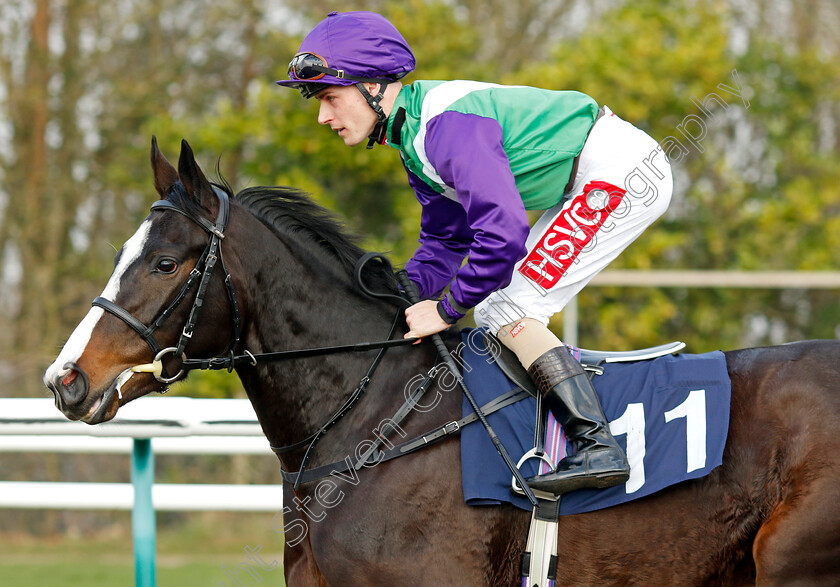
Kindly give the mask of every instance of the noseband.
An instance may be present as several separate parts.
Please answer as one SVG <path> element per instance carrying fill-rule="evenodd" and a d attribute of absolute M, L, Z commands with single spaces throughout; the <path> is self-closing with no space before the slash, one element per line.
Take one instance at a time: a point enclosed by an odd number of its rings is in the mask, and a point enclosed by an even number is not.
<path fill-rule="evenodd" d="M 209 234 L 209 240 L 202 254 L 182 287 L 174 299 L 148 327 L 128 311 L 110 300 L 100 297 L 94 299 L 91 305 L 99 307 L 119 318 L 140 335 L 147 344 L 155 356 L 153 363 L 130 368 L 135 372 L 151 372 L 159 382 L 169 384 L 181 378 L 185 372 L 182 368 L 176 376 L 168 377 L 162 365 L 162 360 L 168 353 L 181 358 L 182 362 L 186 360 L 184 352 L 186 346 L 193 335 L 215 265 L 219 261 L 225 276 L 224 280 L 231 307 L 233 334 L 227 353 L 232 353 L 234 347 L 240 339 L 241 322 L 238 303 L 232 278 L 226 267 L 222 255 L 221 246 L 229 216 L 230 204 L 228 195 L 216 186 L 212 186 L 219 201 L 219 211 L 214 225 L 203 217 L 192 214 L 168 200 L 159 200 L 152 204 L 151 211 L 171 211 L 179 213 L 194 222 Z M 174 312 L 198 281 L 198 289 L 189 316 L 176 346 L 163 348 L 155 338 L 154 333 Z"/>

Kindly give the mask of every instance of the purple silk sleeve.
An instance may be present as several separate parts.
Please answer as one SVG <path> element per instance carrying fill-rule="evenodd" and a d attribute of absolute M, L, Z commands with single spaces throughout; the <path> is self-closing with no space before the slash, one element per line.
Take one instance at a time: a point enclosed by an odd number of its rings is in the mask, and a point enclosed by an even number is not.
<path fill-rule="evenodd" d="M 458 270 L 450 288 L 454 301 L 464 308 L 472 308 L 496 290 L 509 284 L 516 264 L 527 252 L 525 244 L 530 229 L 527 215 L 504 149 L 502 128 L 496 120 L 476 115 L 447 111 L 435 117 L 428 124 L 425 145 L 429 160 L 444 182 L 455 189 L 463 216 L 458 219 L 459 224 L 466 223 L 472 236 L 468 251 L 469 261 Z M 434 221 L 443 225 L 455 218 L 436 215 Z"/>
<path fill-rule="evenodd" d="M 405 268 L 409 276 L 417 285 L 423 298 L 438 297 L 455 276 L 469 250 L 472 234 L 467 223 L 465 211 L 458 203 L 448 199 L 435 191 L 409 170 L 407 170 L 409 182 L 422 206 L 420 237 L 421 246 L 416 250 L 412 258 L 406 263 Z"/>

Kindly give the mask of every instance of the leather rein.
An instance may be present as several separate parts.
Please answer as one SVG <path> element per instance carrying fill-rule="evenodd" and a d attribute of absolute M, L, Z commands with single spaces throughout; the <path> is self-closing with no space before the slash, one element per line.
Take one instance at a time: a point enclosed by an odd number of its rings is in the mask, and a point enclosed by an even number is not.
<path fill-rule="evenodd" d="M 335 463 L 310 471 L 306 470 L 312 451 L 323 435 L 353 409 L 365 393 L 369 383 L 388 348 L 414 344 L 417 339 L 392 339 L 403 309 L 411 305 L 403 296 L 373 292 L 366 287 L 362 278 L 362 270 L 367 262 L 377 259 L 390 270 L 390 262 L 380 253 L 367 253 L 358 260 L 354 273 L 355 281 L 364 293 L 372 297 L 391 300 L 400 307 L 392 323 L 387 340 L 254 354 L 246 350 L 240 355 L 233 354 L 241 336 L 241 319 L 238 300 L 232 277 L 224 263 L 222 247 L 230 211 L 229 195 L 214 184 L 213 190 L 219 201 L 219 211 L 214 224 L 165 199 L 152 203 L 151 212 L 177 212 L 195 223 L 209 234 L 209 242 L 173 301 L 147 326 L 119 304 L 98 296 L 92 303 L 122 320 L 145 341 L 154 355 L 152 363 L 135 366 L 125 370 L 118 378 L 117 391 L 136 372 L 152 373 L 156 380 L 167 385 L 160 393 L 165 393 L 170 384 L 184 377 L 189 370 L 231 370 L 240 365 L 256 366 L 262 362 L 289 360 L 346 352 L 380 350 L 354 391 L 318 430 L 296 443 L 281 447 L 269 447 L 278 455 L 307 447 L 298 473 L 282 471 L 284 479 L 298 489 L 301 483 L 321 478 L 337 471 L 359 470 L 415 451 L 460 431 L 461 427 L 478 420 L 475 414 L 445 424 L 421 436 L 385 451 L 379 450 L 394 430 L 383 431 L 356 462 Z M 232 335 L 226 355 L 203 359 L 189 359 L 184 352 L 198 322 L 210 279 L 218 262 L 221 267 L 232 314 Z M 197 282 L 198 287 L 191 309 L 176 346 L 163 348 L 153 334 L 169 318 L 186 298 Z M 435 364 L 390 420 L 396 427 L 407 417 L 436 378 L 441 365 Z M 527 397 L 527 392 L 514 389 L 482 408 L 488 414 Z M 167 374 L 161 360 L 169 354 L 181 359 L 180 371 L 172 377 Z"/>
<path fill-rule="evenodd" d="M 343 352 L 359 352 L 413 344 L 417 339 L 390 340 L 396 324 L 396 319 L 387 340 L 325 347 L 254 354 L 246 350 L 240 355 L 234 355 L 234 349 L 241 338 L 241 320 L 238 300 L 232 277 L 225 264 L 222 252 L 222 245 L 230 213 L 229 195 L 216 186 L 212 186 L 219 201 L 219 210 L 215 223 L 191 213 L 166 199 L 158 200 L 152 204 L 151 211 L 171 211 L 183 215 L 208 233 L 209 241 L 187 279 L 171 303 L 147 326 L 128 311 L 114 302 L 102 297 L 93 300 L 92 305 L 101 308 L 119 318 L 141 336 L 155 356 L 152 363 L 130 367 L 129 372 L 149 372 L 160 382 L 168 385 L 182 378 L 191 370 L 232 370 L 237 366 L 248 364 L 255 366 L 261 362 L 270 362 L 303 358 Z M 232 335 L 226 354 L 206 359 L 188 359 L 185 354 L 185 349 L 198 323 L 209 283 L 217 263 L 221 266 L 232 315 Z M 176 346 L 163 348 L 154 335 L 155 331 L 174 313 L 197 283 L 198 287 L 187 321 L 183 328 Z M 175 376 L 168 376 L 161 361 L 169 353 L 181 359 L 180 370 Z M 372 258 L 378 258 L 388 263 L 381 255 L 370 253 L 361 258 L 356 268 L 356 278 L 360 278 L 363 265 Z M 377 294 L 362 286 L 365 293 L 372 296 L 399 300 L 403 306 L 409 305 L 402 297 L 389 294 Z"/>

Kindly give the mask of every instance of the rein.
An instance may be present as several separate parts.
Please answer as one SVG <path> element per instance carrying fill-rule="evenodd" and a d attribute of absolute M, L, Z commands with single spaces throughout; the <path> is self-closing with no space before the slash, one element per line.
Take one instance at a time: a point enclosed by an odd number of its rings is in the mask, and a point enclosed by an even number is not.
<path fill-rule="evenodd" d="M 217 357 L 206 359 L 184 359 L 182 366 L 183 371 L 196 370 L 218 370 L 225 369 L 231 372 L 235 367 L 245 364 L 254 366 L 262 362 L 276 362 L 347 352 L 363 352 L 373 350 L 382 349 L 413 344 L 418 339 L 413 338 L 409 339 L 384 340 L 373 342 L 366 342 L 315 348 L 280 351 L 257 354 L 253 354 L 246 350 L 244 355 L 231 355 L 224 357 Z"/>
<path fill-rule="evenodd" d="M 140 335 L 155 356 L 152 363 L 130 367 L 118 376 L 116 388 L 121 397 L 120 389 L 133 374 L 139 372 L 151 373 L 158 381 L 167 385 L 180 379 L 192 370 L 231 370 L 242 365 L 251 365 L 347 352 L 380 350 L 354 391 L 319 429 L 302 440 L 290 445 L 270 448 L 278 455 L 307 447 L 297 473 L 282 472 L 285 481 L 292 482 L 296 491 L 301 483 L 324 477 L 329 474 L 368 467 L 415 451 L 458 431 L 464 426 L 527 396 L 525 392 L 513 390 L 461 420 L 449 422 L 415 439 L 394 447 L 388 440 L 389 432 L 382 431 L 355 464 L 348 459 L 307 472 L 306 468 L 314 448 L 323 435 L 353 409 L 364 395 L 370 381 L 389 348 L 415 344 L 417 338 L 392 340 L 402 311 L 397 312 L 391 325 L 387 340 L 254 354 L 246 350 L 240 355 L 234 355 L 234 348 L 240 342 L 241 322 L 238 300 L 232 278 L 224 263 L 222 245 L 229 217 L 230 205 L 228 194 L 212 185 L 220 205 L 215 223 L 193 214 L 165 199 L 157 201 L 151 206 L 151 211 L 176 212 L 191 220 L 209 234 L 209 241 L 193 269 L 171 303 L 147 326 L 123 307 L 103 297 L 97 297 L 92 303 L 120 319 Z M 203 359 L 188 359 L 184 352 L 197 324 L 212 274 L 217 263 L 221 265 L 232 314 L 232 336 L 226 355 Z M 176 346 L 163 348 L 154 336 L 155 331 L 169 318 L 186 298 L 197 282 L 198 287 L 191 309 Z M 367 288 L 362 277 L 365 264 L 375 258 L 393 272 L 389 261 L 379 253 L 368 253 L 359 258 L 354 271 L 354 280 L 366 295 L 391 301 L 402 308 L 410 306 L 410 301 L 398 295 L 374 292 Z M 441 365 L 435 364 L 421 383 L 390 420 L 396 427 L 407 417 L 436 378 Z M 181 359 L 180 371 L 170 378 L 161 361 L 169 353 Z M 390 444 L 390 450 L 379 451 L 384 443 Z"/>
<path fill-rule="evenodd" d="M 352 410 L 367 390 L 368 385 L 376 370 L 381 362 L 388 347 L 382 347 L 371 365 L 352 394 L 344 403 L 327 421 L 319 430 L 303 440 L 291 445 L 283 447 L 269 446 L 278 455 L 294 450 L 308 444 L 307 449 L 301 462 L 300 471 L 303 472 L 311 456 L 312 451 L 323 435 L 347 414 Z M 389 332 L 389 340 L 396 328 L 400 314 L 397 312 Z M 300 482 L 296 482 L 294 489 L 298 489 Z"/>
<path fill-rule="evenodd" d="M 270 362 L 296 359 L 345 352 L 361 352 L 413 344 L 417 339 L 391 340 L 397 317 L 387 340 L 325 347 L 254 354 L 246 350 L 243 355 L 235 355 L 233 350 L 240 340 L 241 330 L 241 320 L 238 301 L 232 277 L 225 265 L 221 247 L 229 217 L 230 204 L 228 195 L 216 186 L 212 186 L 219 201 L 219 210 L 215 224 L 202 217 L 193 214 L 165 199 L 154 202 L 150 211 L 171 211 L 182 215 L 195 223 L 209 234 L 209 241 L 192 271 L 174 299 L 148 327 L 120 305 L 100 296 L 93 300 L 92 305 L 103 309 L 123 321 L 143 338 L 155 356 L 151 363 L 138 365 L 125 370 L 118 378 L 117 391 L 136 372 L 149 372 L 160 382 L 168 385 L 182 378 L 191 370 L 216 370 L 225 369 L 231 372 L 235 367 L 247 364 L 255 366 L 260 362 Z M 232 335 L 227 355 L 204 359 L 188 359 L 185 354 L 185 349 L 197 325 L 210 279 L 218 261 L 221 266 L 232 313 Z M 162 348 L 153 333 L 171 316 L 184 300 L 198 281 L 198 289 L 187 321 L 175 347 Z M 399 296 L 372 292 L 364 286 L 361 274 L 364 265 L 372 259 L 377 258 L 390 267 L 388 260 L 378 253 L 369 253 L 360 258 L 354 274 L 363 292 L 373 297 L 392 298 L 405 307 L 411 304 Z M 172 354 L 182 359 L 179 373 L 170 377 L 165 371 L 162 361 L 167 354 Z"/>

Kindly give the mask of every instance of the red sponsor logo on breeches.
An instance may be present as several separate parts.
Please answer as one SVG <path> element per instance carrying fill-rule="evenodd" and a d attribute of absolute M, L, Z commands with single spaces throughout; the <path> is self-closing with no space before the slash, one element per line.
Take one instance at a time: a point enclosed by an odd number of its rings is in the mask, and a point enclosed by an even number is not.
<path fill-rule="evenodd" d="M 574 197 L 555 220 L 553 224 L 520 265 L 519 272 L 545 290 L 551 289 L 561 280 L 573 263 L 579 262 L 578 258 L 582 252 L 590 250 L 597 243 L 597 233 L 605 223 L 610 214 L 620 206 L 626 194 L 625 190 L 603 181 L 594 181 L 587 184 L 582 193 Z"/>

